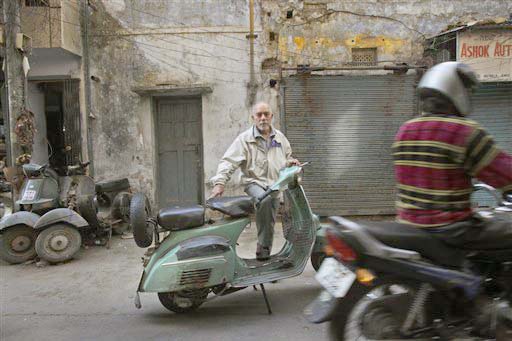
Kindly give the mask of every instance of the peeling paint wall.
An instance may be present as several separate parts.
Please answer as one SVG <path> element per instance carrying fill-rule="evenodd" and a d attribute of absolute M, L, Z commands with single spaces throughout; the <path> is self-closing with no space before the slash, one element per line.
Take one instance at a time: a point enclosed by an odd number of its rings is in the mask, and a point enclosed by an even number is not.
<path fill-rule="evenodd" d="M 251 125 L 248 92 L 250 63 L 248 34 L 249 22 L 249 0 L 197 0 L 184 2 L 176 0 L 155 0 L 146 2 L 131 0 L 98 0 L 91 14 L 90 51 L 92 83 L 93 147 L 97 180 L 127 176 L 135 188 L 154 196 L 156 166 L 153 97 L 135 94 L 132 88 L 165 85 L 183 87 L 200 85 L 212 87 L 213 92 L 202 96 L 205 193 L 209 193 L 210 187 L 205 183 L 215 172 L 219 159 L 238 133 Z M 279 66 L 294 67 L 301 64 L 336 67 L 351 63 L 352 48 L 377 48 L 378 64 L 403 62 L 413 64 L 422 63 L 424 37 L 436 34 L 450 24 L 486 17 L 502 16 L 512 12 L 512 4 L 508 1 L 418 0 L 404 1 L 278 0 L 256 0 L 255 78 L 257 99 L 270 102 L 275 112 L 275 124 L 279 128 L 280 112 Z M 277 80 L 275 86 L 270 86 L 270 79 Z"/>
<path fill-rule="evenodd" d="M 276 32 L 280 35 L 277 43 L 267 42 L 269 46 L 274 45 L 273 55 L 277 55 L 281 61 L 292 67 L 301 64 L 309 64 L 313 66 L 328 66 L 333 67 L 346 65 L 351 62 L 353 48 L 377 48 L 378 64 L 401 62 L 413 64 L 422 62 L 423 47 L 424 38 L 433 35 L 458 22 L 469 22 L 476 19 L 503 16 L 508 17 L 512 10 L 512 3 L 508 1 L 486 1 L 400 0 L 380 1 L 376 0 L 356 1 L 341 1 L 318 0 L 302 1 L 298 0 L 282 1 L 261 0 L 262 12 L 268 14 L 262 16 L 264 30 L 263 38 L 268 40 L 269 32 Z M 291 18 L 286 17 L 291 12 Z"/>

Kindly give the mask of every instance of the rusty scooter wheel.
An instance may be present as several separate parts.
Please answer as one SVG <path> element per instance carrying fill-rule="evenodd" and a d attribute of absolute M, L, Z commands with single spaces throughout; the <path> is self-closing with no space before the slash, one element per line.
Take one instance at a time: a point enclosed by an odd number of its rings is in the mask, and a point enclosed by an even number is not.
<path fill-rule="evenodd" d="M 20 224 L 8 228 L 0 233 L 0 258 L 11 264 L 16 264 L 23 263 L 35 257 L 36 255 L 35 244 L 37 233 L 33 228 L 27 225 Z"/>
<path fill-rule="evenodd" d="M 39 257 L 51 263 L 57 263 L 66 261 L 73 258 L 80 249 L 82 241 L 80 233 L 76 228 L 63 224 L 55 224 L 42 231 L 37 237 L 35 245 L 35 249 Z"/>

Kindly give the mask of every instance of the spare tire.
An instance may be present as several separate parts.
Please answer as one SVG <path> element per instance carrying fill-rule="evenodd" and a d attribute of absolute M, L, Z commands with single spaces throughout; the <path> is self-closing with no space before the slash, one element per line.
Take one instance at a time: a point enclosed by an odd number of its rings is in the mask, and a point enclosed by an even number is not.
<path fill-rule="evenodd" d="M 146 222 L 151 215 L 151 209 L 150 204 L 148 199 L 144 193 L 139 192 L 134 194 L 131 200 L 130 207 L 130 222 L 132 229 L 135 241 L 138 246 L 142 248 L 148 247 L 152 244 L 153 240 L 153 227 L 150 223 Z"/>
<path fill-rule="evenodd" d="M 94 202 L 94 196 L 90 195 L 83 195 L 78 197 L 77 204 L 78 211 L 83 218 L 88 222 L 90 226 L 96 229 L 100 228 L 101 224 L 97 214 L 97 208 Z"/>
<path fill-rule="evenodd" d="M 123 179 L 109 180 L 101 181 L 96 183 L 95 188 L 96 192 L 100 193 L 103 192 L 108 192 L 121 191 L 126 190 L 130 188 L 129 180 L 126 178 L 121 178 Z"/>

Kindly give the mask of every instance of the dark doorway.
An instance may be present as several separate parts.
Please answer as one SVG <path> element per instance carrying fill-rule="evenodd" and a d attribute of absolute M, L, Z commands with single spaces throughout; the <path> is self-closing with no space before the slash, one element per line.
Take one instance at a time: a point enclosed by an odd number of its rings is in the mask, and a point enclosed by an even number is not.
<path fill-rule="evenodd" d="M 72 80 L 50 82 L 40 83 L 44 94 L 46 125 L 46 134 L 49 145 L 49 161 L 50 167 L 57 171 L 61 175 L 65 175 L 67 166 L 76 164 L 81 161 L 81 135 L 80 128 L 81 126 L 79 104 L 78 81 Z"/>
<path fill-rule="evenodd" d="M 158 150 L 158 171 L 157 194 L 159 207 L 173 206 L 187 204 L 198 204 L 202 202 L 203 195 L 202 154 L 202 143 L 201 98 L 182 98 L 178 99 L 157 99 L 156 104 L 156 130 Z"/>

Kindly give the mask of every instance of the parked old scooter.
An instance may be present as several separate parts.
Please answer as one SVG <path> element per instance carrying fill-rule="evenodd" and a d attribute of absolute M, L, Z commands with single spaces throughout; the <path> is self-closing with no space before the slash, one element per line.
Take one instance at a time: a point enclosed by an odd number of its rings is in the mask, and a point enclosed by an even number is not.
<path fill-rule="evenodd" d="M 92 178 L 84 174 L 88 163 L 82 163 L 67 167 L 67 176 L 60 176 L 45 165 L 27 164 L 22 167 L 26 178 L 20 192 L 20 199 L 15 203 L 19 211 L 0 220 L 0 257 L 10 263 L 21 263 L 37 256 L 51 263 L 61 262 L 71 258 L 77 253 L 82 243 L 82 239 L 98 241 L 103 245 L 109 240 L 113 230 L 124 231 L 128 225 L 127 213 L 131 196 L 127 178 L 95 184 Z"/>
<path fill-rule="evenodd" d="M 184 313 L 194 310 L 206 301 L 208 295 L 212 292 L 219 297 L 252 286 L 260 285 L 269 313 L 271 312 L 263 284 L 269 282 L 297 276 L 302 273 L 312 252 L 315 256 L 313 262 L 321 262 L 324 258 L 317 252 L 322 252 L 324 240 L 322 227 L 317 216 L 312 213 L 303 189 L 300 184 L 302 167 L 292 166 L 281 171 L 279 179 L 254 203 L 251 197 L 224 197 L 207 200 L 206 207 L 223 213 L 226 217 L 216 221 L 205 221 L 205 208 L 201 206 L 192 206 L 161 209 L 155 220 L 151 215 L 150 204 L 143 193 L 134 194 L 131 204 L 130 217 L 136 243 L 141 247 L 151 246 L 155 235 L 155 246 L 148 249 L 143 261 L 144 269 L 137 291 L 135 306 L 141 308 L 139 292 L 157 292 L 161 303 L 168 309 L 177 313 Z M 240 258 L 236 252 L 237 241 L 242 232 L 251 222 L 249 215 L 258 204 L 277 191 L 284 192 L 283 230 L 286 242 L 280 251 L 265 261 Z M 168 235 L 160 242 L 158 234 L 163 231 L 169 231 Z M 321 264 L 313 264 L 316 269 Z"/>

